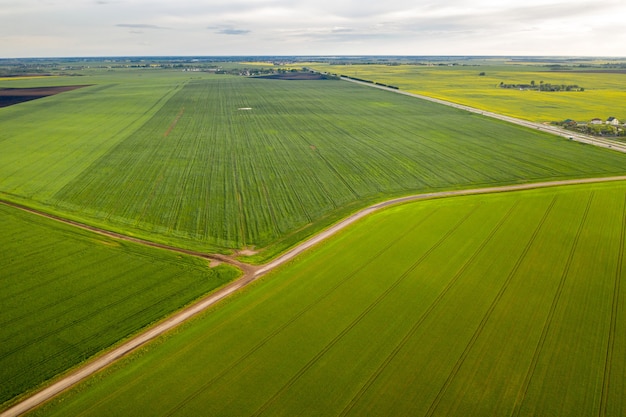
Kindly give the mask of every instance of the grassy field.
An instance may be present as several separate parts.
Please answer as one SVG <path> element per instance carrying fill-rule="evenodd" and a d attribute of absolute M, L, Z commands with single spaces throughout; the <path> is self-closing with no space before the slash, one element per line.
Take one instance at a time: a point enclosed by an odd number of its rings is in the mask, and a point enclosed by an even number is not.
<path fill-rule="evenodd" d="M 165 76 L 144 71 L 143 73 L 130 71 L 82 77 L 53 77 L 23 78 L 7 81 L 0 81 L 0 88 L 8 87 L 15 88 L 87 84 L 92 86 L 61 94 L 0 109 L 0 145 L 4 151 L 0 154 L 1 182 L 0 192 L 12 194 L 27 200 L 33 198 L 39 201 L 45 201 L 58 191 L 59 186 L 78 176 L 95 161 L 148 120 L 187 79 L 175 73 Z"/>
<path fill-rule="evenodd" d="M 0 113 L 3 129 L 0 133 L 0 196 L 107 228 L 171 244 L 202 250 L 222 250 L 245 247 L 268 248 L 257 260 L 267 259 L 348 213 L 376 200 L 417 192 L 625 173 L 626 159 L 624 155 L 579 144 L 435 104 L 338 81 L 291 81 L 252 79 L 219 75 L 124 71 L 77 78 L 94 86 L 4 109 Z M 58 77 L 58 83 L 71 81 Z"/>
<path fill-rule="evenodd" d="M 623 395 L 626 385 L 626 319 L 624 258 L 626 230 L 626 183 L 613 183 L 435 200 L 394 207 L 369 217 L 214 309 L 172 336 L 131 357 L 39 410 L 35 415 L 165 415 L 396 415 L 437 416 L 624 415 L 626 406 Z"/>
<path fill-rule="evenodd" d="M 467 389 L 462 374 L 494 372 L 494 383 L 485 383 L 493 393 L 493 413 L 541 404 L 542 386 L 566 369 L 545 370 L 555 353 L 565 350 L 558 337 L 573 338 L 569 314 L 598 325 L 585 328 L 598 337 L 571 345 L 594 355 L 587 368 L 597 370 L 602 342 L 615 347 L 605 351 L 603 377 L 571 374 L 601 385 L 601 395 L 583 406 L 623 410 L 612 392 L 623 388 L 623 368 L 621 278 L 623 186 L 599 186 L 520 194 L 520 200 L 510 196 L 457 199 L 398 208 L 373 217 L 253 289 L 235 297 L 202 322 L 177 335 L 188 347 L 166 343 L 153 349 L 163 363 L 144 375 L 163 379 L 161 387 L 172 391 L 173 414 L 237 414 L 290 412 L 302 407 L 302 397 L 324 413 L 388 408 L 397 403 L 399 414 L 426 406 L 430 415 L 461 413 L 469 402 L 450 398 L 475 398 L 480 387 Z M 265 248 L 253 261 L 265 260 L 362 206 L 388 197 L 430 191 L 626 173 L 626 155 L 576 143 L 435 104 L 340 81 L 283 81 L 158 70 L 92 69 L 83 76 L 0 79 L 0 88 L 90 84 L 85 88 L 0 109 L 0 197 L 127 234 L 198 250 L 217 251 L 248 247 Z M 232 279 L 238 272 L 224 266 L 209 270 L 205 262 L 94 235 L 0 205 L 2 308 L 0 315 L 0 404 L 36 386 Z M 397 387 L 418 376 L 394 365 L 406 350 L 419 361 L 414 368 L 434 376 L 406 398 L 393 398 Z M 581 309 L 563 307 L 565 283 L 583 281 L 585 274 L 598 275 L 597 287 L 571 290 Z M 123 401 L 153 388 L 141 377 L 111 397 Z M 511 347 L 498 338 L 502 325 L 531 336 Z M 560 282 L 546 269 L 546 282 L 533 279 L 536 266 L 565 270 Z M 329 366 L 340 369 L 362 344 L 357 364 L 329 375 Z M 515 395 L 498 391 L 515 370 Z M 141 406 L 158 414 L 162 404 L 153 399 Z M 567 322 L 563 335 L 555 335 L 552 323 Z M 592 265 L 581 250 L 607 261 Z M 373 333 L 382 339 L 368 347 L 362 342 Z M 110 389 L 118 383 L 108 379 L 95 384 Z M 137 358 L 122 373 L 143 365 Z M 440 338 L 424 345 L 420 342 L 434 334 Z M 207 375 L 212 375 L 211 390 L 204 390 Z M 189 383 L 176 385 L 175 378 L 185 378 Z M 522 354 L 527 362 L 511 363 Z M 322 388 L 315 381 L 333 380 Z M 207 343 L 212 336 L 225 343 Z M 534 319 L 522 324 L 525 313 Z M 518 303 L 519 312 L 506 309 Z"/>
<path fill-rule="evenodd" d="M 225 265 L 210 269 L 206 261 L 119 241 L 91 233 L 0 204 L 0 234 L 3 240 L 0 249 L 1 281 L 0 308 L 0 404 L 36 386 L 162 318 L 216 288 L 235 278 L 240 272 Z"/>
<path fill-rule="evenodd" d="M 540 122 L 561 121 L 568 119 L 580 121 L 588 121 L 596 117 L 606 120 L 610 115 L 626 121 L 626 111 L 623 106 L 626 96 L 626 74 L 618 74 L 595 72 L 567 71 L 559 72 L 550 70 L 548 66 L 512 64 L 490 64 L 466 66 L 366 65 L 332 65 L 310 64 L 315 69 L 374 81 L 397 86 L 403 90 L 528 120 Z M 517 89 L 504 89 L 499 87 L 500 83 L 509 84 L 530 84 L 531 81 L 555 84 L 578 85 L 584 88 L 584 92 L 553 92 L 521 91 Z M 482 71 L 485 75 L 479 76 Z"/>

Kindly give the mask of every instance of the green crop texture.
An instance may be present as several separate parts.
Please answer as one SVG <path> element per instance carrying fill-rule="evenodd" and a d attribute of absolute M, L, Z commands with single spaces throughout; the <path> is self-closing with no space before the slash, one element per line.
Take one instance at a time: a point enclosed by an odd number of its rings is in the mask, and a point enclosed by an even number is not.
<path fill-rule="evenodd" d="M 104 237 L 9 207 L 0 204 L 0 233 L 3 243 L 0 247 L 1 281 L 0 308 L 0 404 L 36 386 L 173 312 L 236 277 L 239 271 L 225 265 L 210 269 L 206 261 Z"/>
<path fill-rule="evenodd" d="M 602 176 L 626 172 L 626 155 L 579 144 L 436 104 L 339 81 L 292 81 L 255 79 L 217 75 L 197 75 L 198 79 L 183 78 L 179 73 L 145 73 L 145 80 L 133 72 L 80 78 L 81 83 L 92 81 L 96 85 L 1 110 L 0 196 L 103 227 L 162 242 L 203 250 L 271 246 L 264 257 L 270 257 L 358 208 L 389 197 L 432 190 L 475 187 L 577 177 Z"/>
<path fill-rule="evenodd" d="M 0 88 L 16 88 L 64 85 L 92 85 L 77 90 L 0 109 L 0 145 L 2 149 L 0 156 L 0 193 L 27 201 L 47 201 L 64 184 L 77 177 L 95 161 L 148 120 L 185 81 L 175 76 L 160 78 L 148 74 L 121 73 L 113 77 L 52 77 L 29 80 L 0 81 Z"/>
<path fill-rule="evenodd" d="M 626 120 L 626 110 L 623 105 L 626 98 L 625 74 L 575 70 L 557 72 L 546 66 L 531 65 L 495 64 L 449 66 L 381 65 L 333 65 L 309 64 L 316 69 L 396 86 L 405 91 L 416 93 L 528 120 L 540 122 L 562 121 L 569 119 L 585 122 L 597 117 L 605 120 L 611 115 L 621 120 Z M 541 83 L 576 85 L 583 87 L 585 91 L 573 92 L 546 92 L 499 88 L 500 83 L 509 84 L 530 84 L 533 80 L 537 86 Z M 485 75 L 479 76 L 482 71 Z"/>
<path fill-rule="evenodd" d="M 626 182 L 452 198 L 402 205 L 374 214 L 228 300 L 166 340 L 143 351 L 43 408 L 36 415 L 83 416 L 136 415 L 167 416 L 206 415 L 234 416 L 261 415 L 358 415 L 465 416 L 597 415 L 618 416 L 626 414 L 626 273 L 623 266 L 626 232 Z"/>

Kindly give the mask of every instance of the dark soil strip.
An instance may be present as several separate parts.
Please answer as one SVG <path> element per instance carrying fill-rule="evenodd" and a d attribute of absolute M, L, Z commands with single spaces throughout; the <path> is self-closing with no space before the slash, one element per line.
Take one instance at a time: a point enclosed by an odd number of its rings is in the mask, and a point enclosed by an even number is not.
<path fill-rule="evenodd" d="M 183 114 L 185 110 L 185 109 L 183 106 L 178 114 L 174 120 L 168 128 L 166 132 L 164 133 L 164 137 L 170 136 L 169 135 L 176 125 Z"/>
<path fill-rule="evenodd" d="M 6 88 L 0 89 L 0 108 L 9 106 L 54 95 L 65 92 L 89 86 L 91 85 L 75 85 L 73 86 L 45 87 L 25 88 Z"/>

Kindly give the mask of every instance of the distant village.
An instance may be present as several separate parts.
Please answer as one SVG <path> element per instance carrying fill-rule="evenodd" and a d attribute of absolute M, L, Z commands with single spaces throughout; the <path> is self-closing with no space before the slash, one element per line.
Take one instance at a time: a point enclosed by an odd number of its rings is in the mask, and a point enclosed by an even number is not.
<path fill-rule="evenodd" d="M 563 84 L 557 84 L 545 83 L 541 80 L 538 85 L 534 80 L 529 84 L 506 84 L 502 81 L 498 87 L 506 89 L 518 89 L 522 91 L 529 90 L 533 91 L 556 92 L 566 92 L 577 91 L 581 92 L 585 91 L 584 87 L 579 86 L 574 84 L 569 85 Z"/>
<path fill-rule="evenodd" d="M 589 121 L 580 122 L 571 119 L 567 119 L 562 122 L 554 123 L 568 129 L 582 133 L 596 136 L 621 137 L 626 136 L 626 124 L 625 124 L 615 117 L 611 116 L 604 120 L 600 118 L 594 118 Z"/>

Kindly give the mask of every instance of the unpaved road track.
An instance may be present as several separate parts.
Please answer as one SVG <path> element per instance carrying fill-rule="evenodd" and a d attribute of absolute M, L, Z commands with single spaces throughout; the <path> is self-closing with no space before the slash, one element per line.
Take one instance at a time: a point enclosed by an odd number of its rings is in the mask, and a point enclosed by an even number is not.
<path fill-rule="evenodd" d="M 38 406 L 141 346 L 154 339 L 208 308 L 267 273 L 294 258 L 298 255 L 362 218 L 384 208 L 401 203 L 445 197 L 505 192 L 551 187 L 565 185 L 583 184 L 616 181 L 626 181 L 626 176 L 565 180 L 475 189 L 426 193 L 397 198 L 376 204 L 361 210 L 295 247 L 278 258 L 262 266 L 255 266 L 244 264 L 224 255 L 211 255 L 168 246 L 131 237 L 81 224 L 77 222 L 50 215 L 15 204 L 0 200 L 1 204 L 9 205 L 68 224 L 115 238 L 209 259 L 217 259 L 243 268 L 244 275 L 240 278 L 124 343 L 111 351 L 106 353 L 40 391 L 18 403 L 0 414 L 0 417 L 18 416 Z"/>
<path fill-rule="evenodd" d="M 621 152 L 626 152 L 626 143 L 616 141 L 599 137 L 590 136 L 575 132 L 566 130 L 559 127 L 546 124 L 533 122 L 513 117 L 491 112 L 452 102 L 431 97 L 378 85 L 341 77 L 341 79 L 347 81 L 384 90 L 437 103 L 504 121 L 536 130 L 545 132 L 560 136 L 575 141 L 601 147 L 607 148 Z"/>
<path fill-rule="evenodd" d="M 148 246 L 185 254 L 219 262 L 224 262 L 239 267 L 245 273 L 252 271 L 255 268 L 250 265 L 240 262 L 233 258 L 225 255 L 217 254 L 209 254 L 168 245 L 137 238 L 92 226 L 38 210 L 21 205 L 17 203 L 11 202 L 0 198 L 0 203 L 9 206 L 43 217 L 61 222 L 75 227 L 102 235 L 125 241 L 132 242 Z"/>

